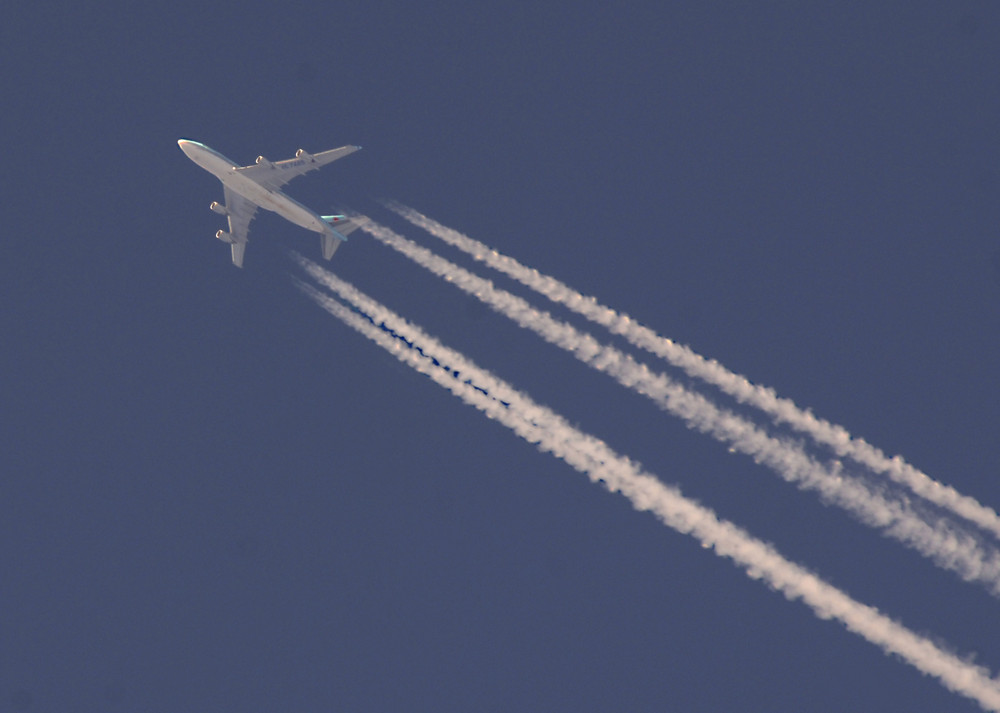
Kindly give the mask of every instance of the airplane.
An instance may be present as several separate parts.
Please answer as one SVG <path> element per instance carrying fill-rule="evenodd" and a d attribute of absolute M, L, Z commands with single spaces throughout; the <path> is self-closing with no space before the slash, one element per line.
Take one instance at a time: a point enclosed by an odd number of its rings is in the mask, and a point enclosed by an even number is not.
<path fill-rule="evenodd" d="M 280 188 L 295 177 L 316 169 L 359 150 L 360 146 L 349 145 L 314 154 L 299 149 L 292 159 L 272 162 L 259 155 L 255 164 L 241 167 L 208 146 L 192 140 L 180 139 L 178 143 L 181 149 L 193 162 L 214 175 L 223 183 L 225 205 L 213 201 L 209 209 L 228 218 L 229 231 L 218 230 L 215 237 L 230 244 L 233 264 L 241 268 L 248 237 L 248 229 L 258 207 L 277 213 L 291 222 L 320 234 L 322 253 L 325 259 L 331 259 L 336 249 L 358 225 L 344 215 L 318 215 L 282 192 Z"/>

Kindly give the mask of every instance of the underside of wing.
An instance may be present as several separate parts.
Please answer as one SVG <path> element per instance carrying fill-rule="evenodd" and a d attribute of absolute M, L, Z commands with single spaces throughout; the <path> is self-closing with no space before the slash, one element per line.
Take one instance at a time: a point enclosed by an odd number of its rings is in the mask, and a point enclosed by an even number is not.
<path fill-rule="evenodd" d="M 362 147 L 350 145 L 314 154 L 310 154 L 303 149 L 299 149 L 293 158 L 272 163 L 261 155 L 254 164 L 236 169 L 245 173 L 263 186 L 273 189 L 280 188 L 296 177 L 326 165 L 338 159 L 353 153 Z"/>
<path fill-rule="evenodd" d="M 246 243 L 234 243 L 231 244 L 232 262 L 238 267 L 242 267 L 244 254 L 246 247 Z"/>
<path fill-rule="evenodd" d="M 236 192 L 226 188 L 224 190 L 229 228 L 230 233 L 237 242 L 246 242 L 249 224 L 253 219 L 258 206 Z"/>
<path fill-rule="evenodd" d="M 257 209 L 256 205 L 239 194 L 224 186 L 225 206 L 225 211 L 228 220 L 229 232 L 218 231 L 217 237 L 231 244 L 233 264 L 242 268 L 243 257 L 248 237 L 249 225 L 253 218 Z"/>

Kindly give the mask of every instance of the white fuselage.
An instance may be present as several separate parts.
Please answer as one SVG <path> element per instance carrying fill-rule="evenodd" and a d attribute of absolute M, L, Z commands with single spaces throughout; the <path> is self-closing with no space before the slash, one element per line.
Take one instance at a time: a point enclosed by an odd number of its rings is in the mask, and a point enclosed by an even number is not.
<path fill-rule="evenodd" d="M 315 213 L 280 191 L 270 189 L 265 187 L 240 171 L 238 166 L 216 151 L 198 142 L 185 140 L 178 143 L 182 150 L 195 163 L 218 178 L 225 186 L 260 207 L 278 214 L 299 226 L 320 233 L 332 232 L 329 226 Z"/>

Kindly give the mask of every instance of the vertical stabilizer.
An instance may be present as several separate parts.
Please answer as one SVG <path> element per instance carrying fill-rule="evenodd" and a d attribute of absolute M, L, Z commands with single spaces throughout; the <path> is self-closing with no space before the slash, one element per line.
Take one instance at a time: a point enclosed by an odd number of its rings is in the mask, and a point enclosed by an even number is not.
<path fill-rule="evenodd" d="M 342 215 L 326 215 L 321 217 L 326 223 L 332 227 L 335 233 L 341 237 L 341 239 L 346 240 L 348 235 L 360 227 L 360 223 L 356 220 L 341 214 Z"/>

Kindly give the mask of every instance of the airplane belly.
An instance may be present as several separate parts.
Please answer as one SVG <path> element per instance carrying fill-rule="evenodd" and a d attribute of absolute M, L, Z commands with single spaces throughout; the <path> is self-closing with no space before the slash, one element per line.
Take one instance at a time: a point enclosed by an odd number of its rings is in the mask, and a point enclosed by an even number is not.
<path fill-rule="evenodd" d="M 229 188 L 260 207 L 272 210 L 274 209 L 268 205 L 267 196 L 267 190 L 255 182 L 248 179 L 236 172 L 231 172 L 227 177 L 223 179 L 223 183 Z"/>
<path fill-rule="evenodd" d="M 325 232 L 326 227 L 319 217 L 303 206 L 282 193 L 269 190 L 252 180 L 241 175 L 234 171 L 224 182 L 229 188 L 260 207 L 278 214 L 299 226 L 317 232 Z"/>
<path fill-rule="evenodd" d="M 279 193 L 270 195 L 276 206 L 273 210 L 290 221 L 304 228 L 317 232 L 324 232 L 326 228 L 325 224 L 311 211 L 287 196 Z"/>

